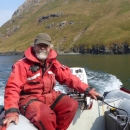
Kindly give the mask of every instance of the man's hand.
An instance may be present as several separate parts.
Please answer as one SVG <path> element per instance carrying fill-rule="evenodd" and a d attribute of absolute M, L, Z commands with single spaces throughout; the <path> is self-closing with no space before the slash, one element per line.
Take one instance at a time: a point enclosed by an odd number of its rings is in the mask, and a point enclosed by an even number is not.
<path fill-rule="evenodd" d="M 89 93 L 91 97 L 95 99 L 96 100 L 97 100 L 97 96 L 101 97 L 101 95 L 94 90 L 96 89 L 92 89 Z"/>
<path fill-rule="evenodd" d="M 15 122 L 13 123 L 18 124 L 19 118 L 18 113 L 11 113 L 7 114 L 7 115 L 3 121 L 3 125 L 7 127 L 8 127 L 11 122 Z"/>

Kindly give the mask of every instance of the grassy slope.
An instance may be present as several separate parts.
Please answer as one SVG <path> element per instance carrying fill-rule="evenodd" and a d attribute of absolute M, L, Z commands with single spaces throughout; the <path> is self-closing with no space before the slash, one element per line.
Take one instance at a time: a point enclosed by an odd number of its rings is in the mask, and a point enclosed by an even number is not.
<path fill-rule="evenodd" d="M 58 49 L 60 45 L 60 50 L 65 50 L 69 49 L 75 45 L 79 45 L 84 44 L 91 47 L 92 44 L 102 44 L 102 43 L 106 45 L 113 43 L 119 43 L 126 42 L 130 43 L 130 36 L 129 38 L 130 32 L 130 0 L 90 0 L 76 0 L 67 0 L 70 2 L 67 4 L 62 4 L 66 1 L 64 0 L 55 0 L 55 2 L 52 2 L 47 4 L 39 9 L 35 12 L 31 10 L 28 14 L 23 13 L 24 19 L 17 20 L 19 26 L 20 23 L 20 29 L 13 35 L 5 40 L 4 41 L 0 40 L 0 51 L 11 51 L 16 49 L 18 51 L 23 51 L 33 43 L 34 37 L 38 34 L 36 33 L 44 32 L 49 33 L 52 38 L 56 49 Z M 51 19 L 45 21 L 40 24 L 37 24 L 37 20 L 42 16 L 45 16 L 51 13 L 55 13 L 58 12 L 62 12 L 63 14 L 61 17 L 57 18 L 49 18 Z M 56 26 L 59 23 L 66 20 L 68 23 L 61 29 Z M 53 23 L 55 24 L 55 26 L 50 29 L 46 29 L 46 26 Z M 5 32 L 6 28 L 9 28 L 6 26 L 4 26 L 0 28 L 0 32 Z M 72 25 L 69 24 L 69 23 L 71 21 L 76 23 Z M 63 41 L 63 39 L 65 36 L 67 40 Z M 33 10 L 35 10 L 34 7 Z M 16 22 L 15 25 L 17 25 Z"/>

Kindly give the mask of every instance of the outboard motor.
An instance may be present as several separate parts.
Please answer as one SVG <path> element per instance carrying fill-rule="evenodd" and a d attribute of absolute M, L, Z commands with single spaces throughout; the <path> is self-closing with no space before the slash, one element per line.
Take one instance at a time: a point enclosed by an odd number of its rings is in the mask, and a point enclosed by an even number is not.
<path fill-rule="evenodd" d="M 62 85 L 57 82 L 55 87 L 53 88 L 57 91 L 61 91 L 61 92 L 66 94 L 78 101 L 79 105 L 79 107 L 82 111 L 83 110 L 91 109 L 93 104 L 93 101 L 90 96 L 89 96 L 84 93 L 80 93 L 71 88 L 70 88 L 66 85 Z M 74 68 L 70 68 L 72 74 L 77 76 L 81 81 L 87 84 L 88 83 L 87 80 L 87 76 L 84 68 L 76 67 L 72 67 Z"/>

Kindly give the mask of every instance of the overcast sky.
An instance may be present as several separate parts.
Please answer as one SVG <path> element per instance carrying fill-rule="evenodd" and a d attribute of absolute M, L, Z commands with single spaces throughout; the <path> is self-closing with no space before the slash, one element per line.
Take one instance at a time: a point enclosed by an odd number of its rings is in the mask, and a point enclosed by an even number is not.
<path fill-rule="evenodd" d="M 0 0 L 0 27 L 6 22 L 10 19 L 11 19 L 11 18 L 13 14 L 18 8 L 19 6 L 23 4 L 26 0 Z"/>

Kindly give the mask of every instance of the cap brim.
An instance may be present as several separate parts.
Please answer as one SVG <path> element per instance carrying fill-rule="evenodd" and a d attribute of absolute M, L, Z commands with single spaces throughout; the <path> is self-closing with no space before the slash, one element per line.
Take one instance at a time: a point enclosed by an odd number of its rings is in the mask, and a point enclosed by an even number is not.
<path fill-rule="evenodd" d="M 38 40 L 34 43 L 37 44 L 43 44 L 50 45 L 52 43 L 49 41 L 42 40 Z"/>

